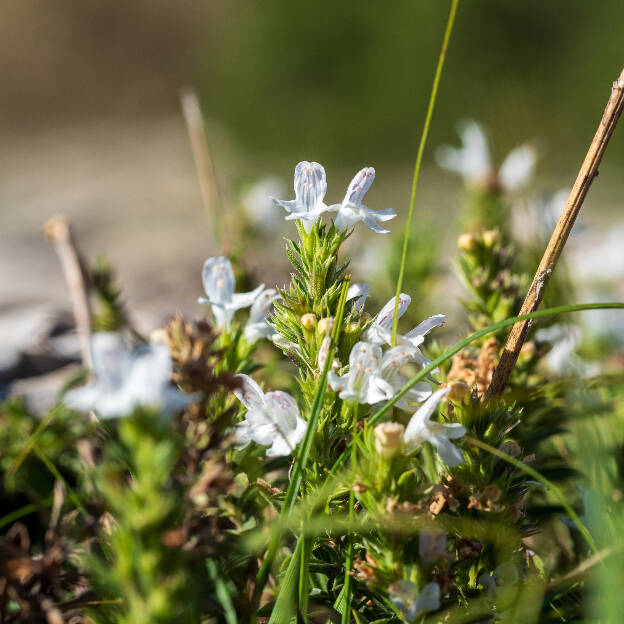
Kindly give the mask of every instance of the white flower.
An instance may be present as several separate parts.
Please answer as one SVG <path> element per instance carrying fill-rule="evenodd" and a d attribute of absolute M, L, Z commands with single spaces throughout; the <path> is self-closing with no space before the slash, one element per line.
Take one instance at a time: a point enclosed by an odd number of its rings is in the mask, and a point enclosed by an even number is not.
<path fill-rule="evenodd" d="M 429 317 L 404 335 L 397 333 L 397 345 L 409 345 L 415 349 L 411 361 L 424 368 L 432 361 L 423 355 L 418 347 L 424 342 L 424 338 L 433 328 L 443 325 L 445 321 L 445 315 L 440 314 Z M 392 327 L 396 296 L 393 297 L 380 311 L 365 334 L 366 340 L 376 344 L 392 344 Z M 402 317 L 411 301 L 411 296 L 401 293 L 399 297 L 398 318 Z M 431 372 L 436 373 L 437 369 Z"/>
<path fill-rule="evenodd" d="M 94 410 L 101 418 L 112 418 L 127 415 L 140 405 L 157 406 L 166 414 L 182 408 L 197 398 L 185 395 L 171 384 L 172 363 L 168 347 L 163 344 L 153 344 L 145 345 L 132 352 L 128 350 L 121 336 L 114 333 L 100 332 L 95 334 L 92 339 L 93 371 L 94 380 L 86 385 L 69 391 L 64 398 L 66 404 L 70 407 L 81 411 Z"/>
<path fill-rule="evenodd" d="M 356 401 L 360 403 L 373 404 L 392 398 L 394 391 L 391 385 L 382 378 L 381 373 L 382 352 L 380 346 L 365 342 L 359 342 L 352 348 L 349 358 L 349 372 L 341 377 L 330 371 L 328 378 L 329 385 L 334 391 L 339 393 L 339 397 L 344 400 Z"/>
<path fill-rule="evenodd" d="M 496 176 L 498 182 L 504 190 L 509 192 L 516 191 L 527 183 L 533 175 L 537 159 L 537 153 L 534 147 L 527 143 L 521 145 L 513 149 L 504 160 L 496 175 L 492 164 L 487 137 L 481 125 L 472 120 L 463 120 L 458 126 L 458 130 L 462 143 L 462 147 L 440 146 L 436 152 L 436 159 L 441 168 L 460 174 L 467 183 L 480 186 L 486 183 L 491 176 Z"/>
<path fill-rule="evenodd" d="M 352 227 L 356 223 L 361 221 L 368 227 L 378 233 L 389 233 L 390 230 L 385 229 L 378 224 L 379 221 L 384 222 L 397 216 L 393 209 L 375 211 L 362 204 L 362 199 L 370 187 L 375 177 L 375 170 L 370 166 L 359 171 L 353 179 L 341 204 L 334 205 L 329 208 L 339 211 L 334 221 L 335 229 L 340 232 Z"/>
<path fill-rule="evenodd" d="M 202 274 L 203 284 L 207 297 L 199 297 L 198 302 L 202 304 L 210 304 L 216 323 L 217 327 L 229 329 L 230 324 L 235 312 L 239 309 L 251 306 L 264 287 L 264 283 L 249 293 L 235 293 L 235 281 L 231 263 L 227 258 L 221 256 L 207 259 L 204 264 Z"/>
<path fill-rule="evenodd" d="M 438 390 L 428 398 L 426 402 L 415 412 L 407 426 L 404 437 L 406 450 L 409 454 L 422 446 L 424 442 L 428 442 L 435 446 L 441 459 L 450 467 L 459 466 L 464 460 L 461 451 L 448 440 L 462 437 L 466 432 L 466 428 L 457 423 L 449 424 L 444 424 L 432 421 L 430 419 L 436 407 L 449 392 L 449 388 L 443 388 Z"/>
<path fill-rule="evenodd" d="M 248 343 L 253 343 L 262 338 L 267 338 L 271 336 L 274 331 L 267 321 L 268 316 L 274 301 L 277 297 L 277 291 L 274 289 L 267 289 L 261 292 L 252 304 L 248 320 L 244 330 L 244 336 Z"/>
<path fill-rule="evenodd" d="M 440 606 L 440 586 L 436 583 L 427 583 L 420 592 L 418 586 L 413 582 L 406 580 L 402 580 L 390 586 L 388 590 L 392 603 L 404 614 L 406 621 L 411 622 L 424 613 L 437 610 Z"/>
<path fill-rule="evenodd" d="M 400 372 L 403 367 L 412 362 L 421 365 L 421 358 L 424 358 L 419 349 L 408 344 L 404 344 L 387 350 L 383 356 L 381 367 L 381 375 L 384 380 L 389 383 L 393 390 L 393 395 L 399 392 L 404 385 L 408 382 L 408 377 L 404 375 Z M 396 406 L 408 411 L 412 411 L 416 409 L 416 404 L 420 404 L 431 395 L 432 391 L 430 385 L 425 381 L 417 383 L 409 389 L 407 393 L 396 402 Z"/>
<path fill-rule="evenodd" d="M 274 203 L 286 209 L 290 214 L 286 216 L 286 220 L 301 219 L 306 232 L 310 232 L 314 224 L 324 212 L 338 209 L 328 207 L 323 201 L 327 188 L 325 169 L 318 163 L 314 162 L 302 161 L 295 167 L 294 188 L 296 199 L 287 201 L 269 197 Z"/>
<path fill-rule="evenodd" d="M 248 410 L 245 420 L 235 426 L 235 436 L 238 448 L 242 448 L 252 441 L 262 445 L 271 445 L 265 454 L 270 457 L 290 455 L 305 435 L 307 423 L 302 419 L 295 399 L 287 393 L 280 391 L 275 391 L 265 394 L 252 378 L 242 373 L 236 376 L 242 383 L 242 388 L 234 390 L 234 394 Z"/>
<path fill-rule="evenodd" d="M 361 284 L 355 283 L 351 284 L 347 292 L 346 301 L 356 299 L 354 306 L 357 312 L 361 312 L 365 304 L 366 299 L 369 296 L 370 288 L 369 284 Z"/>

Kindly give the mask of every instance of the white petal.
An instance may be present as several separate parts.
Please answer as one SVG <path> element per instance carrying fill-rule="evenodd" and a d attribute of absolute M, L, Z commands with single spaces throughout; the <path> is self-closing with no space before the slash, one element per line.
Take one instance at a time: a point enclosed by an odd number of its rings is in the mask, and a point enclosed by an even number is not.
<path fill-rule="evenodd" d="M 464 462 L 464 458 L 461 451 L 444 437 L 431 437 L 429 440 L 436 448 L 439 455 L 443 462 L 449 467 L 456 467 Z"/>
<path fill-rule="evenodd" d="M 212 302 L 219 303 L 226 303 L 230 302 L 235 289 L 235 281 L 231 263 L 227 258 L 221 256 L 207 259 L 204 264 L 202 274 L 203 285 L 207 296 Z"/>
<path fill-rule="evenodd" d="M 298 420 L 300 416 L 298 405 L 293 397 L 287 393 L 282 391 L 275 391 L 265 394 L 265 400 L 268 413 L 271 420 L 275 425 L 277 430 L 282 437 L 288 438 L 291 433 L 296 429 Z"/>
<path fill-rule="evenodd" d="M 517 190 L 523 186 L 529 181 L 533 174 L 537 160 L 537 152 L 535 148 L 529 144 L 524 144 L 513 149 L 506 157 L 499 170 L 499 178 L 504 189 L 511 191 Z"/>
<path fill-rule="evenodd" d="M 250 377 L 244 374 L 240 374 L 235 377 L 242 382 L 241 388 L 237 388 L 233 392 L 235 395 L 248 410 L 257 409 L 262 409 L 265 404 L 264 393 L 258 384 Z"/>
<path fill-rule="evenodd" d="M 491 162 L 487 138 L 481 126 L 473 120 L 465 120 L 459 123 L 458 129 L 462 142 L 462 147 L 458 149 L 446 146 L 440 147 L 436 152 L 436 160 L 442 168 L 458 173 L 463 176 L 465 180 L 474 183 L 480 183 L 491 170 Z"/>
<path fill-rule="evenodd" d="M 462 437 L 466 434 L 466 428 L 462 425 L 458 423 L 449 423 L 444 425 L 444 436 L 449 439 L 454 439 Z"/>
<path fill-rule="evenodd" d="M 388 331 L 392 331 L 392 324 L 394 313 L 395 301 L 396 297 L 393 297 L 382 309 L 367 332 L 371 334 L 370 338 L 367 334 L 367 339 L 377 343 L 383 343 L 384 341 L 382 337 L 381 341 L 376 328 L 380 328 Z M 407 309 L 411 301 L 411 297 L 407 294 L 401 293 L 399 297 L 398 318 L 401 318 Z"/>
<path fill-rule="evenodd" d="M 250 310 L 248 324 L 254 324 L 265 320 L 271 309 L 277 293 L 275 289 L 270 288 L 263 291 L 256 297 Z"/>
<path fill-rule="evenodd" d="M 285 209 L 289 212 L 292 212 L 297 210 L 299 206 L 298 200 L 281 200 L 274 197 L 270 197 L 270 200 L 275 204 Z"/>
<path fill-rule="evenodd" d="M 264 288 L 264 284 L 262 284 L 256 288 L 252 291 L 245 293 L 239 293 L 233 294 L 232 299 L 230 306 L 233 310 L 236 310 L 250 306 L 253 304 Z"/>
<path fill-rule="evenodd" d="M 430 317 L 426 319 L 414 328 L 405 334 L 406 339 L 413 338 L 417 336 L 424 336 L 430 331 L 434 328 L 443 325 L 445 321 L 445 315 L 439 314 Z"/>
<path fill-rule="evenodd" d="M 295 168 L 294 188 L 297 200 L 304 211 L 309 211 L 314 210 L 323 199 L 326 193 L 327 187 L 326 177 L 324 168 L 319 163 L 313 162 L 301 161 Z"/>
<path fill-rule="evenodd" d="M 440 608 L 440 586 L 436 583 L 430 583 L 424 586 L 416 603 L 417 611 L 416 617 L 421 614 L 427 612 L 434 611 Z"/>
<path fill-rule="evenodd" d="M 438 390 L 429 397 L 425 402 L 414 414 L 407 425 L 404 438 L 407 446 L 413 439 L 421 441 L 423 428 L 426 428 L 429 420 L 435 409 L 444 397 L 449 393 L 450 389 L 447 387 Z"/>
<path fill-rule="evenodd" d="M 360 204 L 364 196 L 372 184 L 375 176 L 375 171 L 373 167 L 366 167 L 358 172 L 351 182 L 345 196 L 344 203 L 350 202 L 356 204 Z"/>
<path fill-rule="evenodd" d="M 382 234 L 390 233 L 391 231 L 380 226 L 374 218 L 375 217 L 368 216 L 363 219 L 363 223 L 369 228 L 377 233 Z"/>
<path fill-rule="evenodd" d="M 369 295 L 370 288 L 369 284 L 356 284 L 351 285 L 348 290 L 346 300 L 348 301 L 354 298 L 358 298 L 355 304 L 355 309 L 360 312 L 364 306 L 366 299 Z"/>
<path fill-rule="evenodd" d="M 360 402 L 372 405 L 381 402 L 389 400 L 394 396 L 395 392 L 394 387 L 382 378 L 377 376 L 371 376 L 367 385 L 367 391 L 365 397 L 360 398 Z"/>

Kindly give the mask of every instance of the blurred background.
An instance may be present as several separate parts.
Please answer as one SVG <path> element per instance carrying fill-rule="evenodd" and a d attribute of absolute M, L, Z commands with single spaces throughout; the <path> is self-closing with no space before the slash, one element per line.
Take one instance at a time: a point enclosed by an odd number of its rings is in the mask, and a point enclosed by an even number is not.
<path fill-rule="evenodd" d="M 400 238 L 409 200 L 412 170 L 449 6 L 442 0 L 301 3 L 281 1 L 209 0 L 133 0 L 124 2 L 87 0 L 5 0 L 0 21 L 0 317 L 25 309 L 69 310 L 67 291 L 55 253 L 42 234 L 43 223 L 54 214 L 68 214 L 83 252 L 90 258 L 104 252 L 116 270 L 130 313 L 141 330 L 149 331 L 177 310 L 197 315 L 202 260 L 223 250 L 214 245 L 214 224 L 204 209 L 179 98 L 183 86 L 195 88 L 202 106 L 223 212 L 239 211 L 246 202 L 257 236 L 239 256 L 251 282 L 282 285 L 289 276 L 280 236 L 294 234 L 293 226 L 257 208 L 250 197 L 282 186 L 280 198 L 291 199 L 293 166 L 302 159 L 323 162 L 328 174 L 328 204 L 340 201 L 353 174 L 362 166 L 374 165 L 378 177 L 367 198 L 372 208 L 393 207 L 399 215 L 390 238 L 358 231 L 351 246 L 355 254 L 354 279 L 368 282 L 381 249 Z M 436 145 L 459 143 L 455 124 L 463 118 L 475 118 L 488 129 L 495 164 L 518 143 L 531 139 L 540 154 L 532 195 L 571 186 L 623 63 L 624 2 L 603 0 L 599 4 L 578 0 L 462 0 L 441 83 L 417 198 L 415 227 L 424 222 L 432 229 L 427 239 L 452 250 L 460 230 L 455 217 L 462 201 L 462 180 L 438 168 L 433 157 Z M 624 183 L 624 128 L 618 128 L 583 211 L 582 220 L 591 229 L 595 248 L 622 218 Z M 14 325 L 1 322 L 0 343 L 16 339 Z M 237 231 L 223 234 L 235 247 Z M 622 254 L 606 262 L 623 265 Z M 430 313 L 445 311 L 441 302 Z"/>

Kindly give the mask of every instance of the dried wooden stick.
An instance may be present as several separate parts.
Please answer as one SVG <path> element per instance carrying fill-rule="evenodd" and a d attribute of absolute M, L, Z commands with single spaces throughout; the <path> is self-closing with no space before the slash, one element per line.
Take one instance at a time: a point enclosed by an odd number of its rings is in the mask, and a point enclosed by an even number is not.
<path fill-rule="evenodd" d="M 547 285 L 593 180 L 598 174 L 598 168 L 609 141 L 624 107 L 624 69 L 619 78 L 613 85 L 611 95 L 598 128 L 558 222 L 548 244 L 520 311 L 520 315 L 531 313 L 539 307 Z M 501 395 L 506 388 L 529 328 L 529 321 L 522 321 L 513 326 L 506 343 L 499 363 L 494 372 L 492 380 L 484 398 L 485 402 Z"/>
<path fill-rule="evenodd" d="M 188 132 L 200 186 L 201 194 L 204 208 L 212 223 L 213 229 L 214 242 L 218 245 L 220 236 L 220 219 L 219 210 L 220 198 L 213 163 L 207 141 L 205 127 L 198 98 L 195 92 L 189 88 L 184 88 L 180 94 L 180 101 Z"/>
<path fill-rule="evenodd" d="M 73 239 L 67 219 L 63 216 L 57 216 L 45 222 L 44 231 L 46 236 L 53 244 L 59 258 L 70 296 L 80 347 L 83 365 L 88 368 L 92 368 L 91 345 L 91 311 L 86 289 L 86 282 L 79 252 Z"/>

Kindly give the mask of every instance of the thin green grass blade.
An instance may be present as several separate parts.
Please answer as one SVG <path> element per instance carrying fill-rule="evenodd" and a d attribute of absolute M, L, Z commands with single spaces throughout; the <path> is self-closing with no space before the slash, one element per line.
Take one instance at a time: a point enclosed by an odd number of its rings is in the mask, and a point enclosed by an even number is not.
<path fill-rule="evenodd" d="M 392 346 L 396 346 L 399 298 L 402 288 L 414 210 L 416 193 L 424 151 L 428 135 L 442 72 L 458 5 L 458 0 L 452 0 L 451 6 L 443 39 L 442 47 L 435 74 L 424 125 L 418 149 L 413 178 L 408 216 L 406 221 L 399 274 L 397 281 L 395 304 L 392 332 Z"/>
<path fill-rule="evenodd" d="M 289 563 L 275 603 L 268 624 L 289 624 L 292 618 L 296 616 L 296 600 L 300 570 L 302 549 L 304 540 L 302 535 L 298 541 L 294 552 Z"/>

